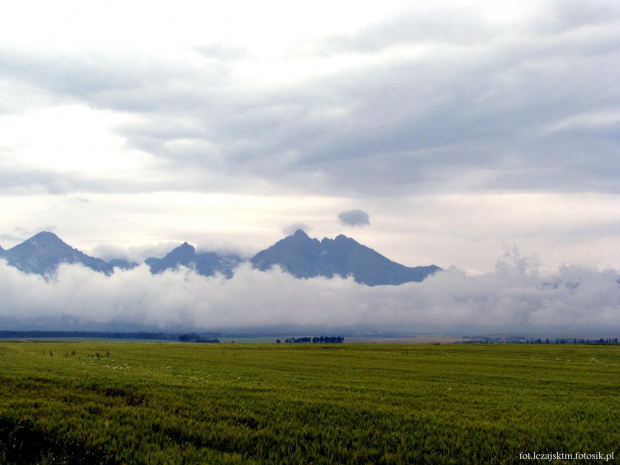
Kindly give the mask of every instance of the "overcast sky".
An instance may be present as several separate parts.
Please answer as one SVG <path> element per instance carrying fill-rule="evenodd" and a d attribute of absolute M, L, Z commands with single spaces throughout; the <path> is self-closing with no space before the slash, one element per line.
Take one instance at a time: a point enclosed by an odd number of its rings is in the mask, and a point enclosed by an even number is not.
<path fill-rule="evenodd" d="M 493 271 L 506 246 L 516 245 L 525 255 L 538 257 L 542 269 L 555 270 L 563 264 L 620 270 L 620 3 L 611 1 L 381 1 L 246 2 L 45 1 L 5 0 L 0 6 L 0 245 L 6 249 L 42 230 L 51 230 L 72 246 L 103 258 L 171 248 L 186 240 L 202 249 L 235 250 L 251 256 L 301 226 L 313 237 L 347 235 L 404 265 L 455 266 L 471 274 Z"/>

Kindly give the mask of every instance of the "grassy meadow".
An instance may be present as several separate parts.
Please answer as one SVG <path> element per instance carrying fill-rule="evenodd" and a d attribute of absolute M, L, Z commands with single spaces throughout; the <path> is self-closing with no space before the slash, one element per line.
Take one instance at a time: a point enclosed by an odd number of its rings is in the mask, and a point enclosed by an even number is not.
<path fill-rule="evenodd" d="M 618 423 L 620 408 L 620 346 L 565 345 L 535 345 L 233 344 L 199 344 L 99 342 L 0 342 L 0 463 L 212 464 L 227 463 L 319 464 L 484 463 L 537 463 L 521 460 L 526 453 L 616 453 L 620 442 Z M 593 463 L 592 457 L 565 463 Z"/>

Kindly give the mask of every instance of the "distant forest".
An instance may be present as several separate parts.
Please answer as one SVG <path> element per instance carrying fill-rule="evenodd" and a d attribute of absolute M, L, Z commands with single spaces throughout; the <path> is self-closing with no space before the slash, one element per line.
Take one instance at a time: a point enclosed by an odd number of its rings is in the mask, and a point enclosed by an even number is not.
<path fill-rule="evenodd" d="M 202 343 L 218 343 L 221 341 L 216 338 L 217 333 L 177 333 L 155 332 L 124 332 L 102 331 L 45 331 L 37 330 L 29 331 L 7 330 L 0 330 L 0 339 L 34 339 L 59 338 L 113 339 L 172 341 Z M 340 336 L 321 336 L 319 337 L 290 337 L 283 341 L 286 343 L 344 343 L 344 337 Z M 277 343 L 283 342 L 278 338 Z"/>
<path fill-rule="evenodd" d="M 344 343 L 344 337 L 339 336 L 335 337 L 325 336 L 321 336 L 319 337 L 301 337 L 297 338 L 293 337 L 289 338 L 284 341 L 286 343 Z"/>
<path fill-rule="evenodd" d="M 13 338 L 27 339 L 54 338 L 78 338 L 101 339 L 127 339 L 150 340 L 209 343 L 219 343 L 220 341 L 208 334 L 188 333 L 141 332 L 81 331 L 14 331 L 0 330 L 0 338 L 8 339 Z"/>
<path fill-rule="evenodd" d="M 149 340 L 203 343 L 220 343 L 219 337 L 229 337 L 233 334 L 225 335 L 221 333 L 169 332 L 126 332 L 104 331 L 68 331 L 20 330 L 0 330 L 0 339 L 32 339 L 65 338 L 104 339 Z M 504 344 L 587 344 L 605 345 L 620 344 L 619 338 L 615 337 L 595 338 L 528 338 L 521 336 L 493 337 L 472 337 L 466 336 L 466 340 L 455 344 L 483 344 L 487 343 Z M 277 339 L 277 343 L 309 343 L 316 344 L 325 343 L 334 344 L 343 343 L 345 339 L 343 336 L 319 336 L 290 337 L 284 340 Z M 235 337 L 258 337 L 258 334 L 246 333 Z M 398 336 L 393 336 L 396 341 Z M 265 337 L 262 333 L 259 337 Z"/>
<path fill-rule="evenodd" d="M 570 337 L 560 338 L 527 338 L 520 336 L 510 336 L 508 337 L 484 337 L 468 338 L 470 340 L 458 342 L 458 344 L 502 343 L 517 344 L 594 344 L 599 345 L 616 344 L 620 343 L 618 337 L 612 338 L 581 338 Z"/>

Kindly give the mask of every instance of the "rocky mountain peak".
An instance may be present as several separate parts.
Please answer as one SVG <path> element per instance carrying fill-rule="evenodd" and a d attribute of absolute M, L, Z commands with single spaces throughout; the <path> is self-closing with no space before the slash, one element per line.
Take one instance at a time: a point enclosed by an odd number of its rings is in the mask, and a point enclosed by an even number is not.
<path fill-rule="evenodd" d="M 195 247 L 186 242 L 183 243 L 183 244 L 171 251 L 169 255 L 178 259 L 186 258 L 191 259 L 196 256 L 196 252 Z"/>
<path fill-rule="evenodd" d="M 144 262 L 150 267 L 151 273 L 156 274 L 162 273 L 167 270 L 175 270 L 182 266 L 193 269 L 199 274 L 206 276 L 211 276 L 219 273 L 228 277 L 232 276 L 234 268 L 241 262 L 241 258 L 234 255 L 228 255 L 223 257 L 214 252 L 196 253 L 195 247 L 185 242 L 162 258 L 149 258 Z"/>
<path fill-rule="evenodd" d="M 345 278 L 351 275 L 358 282 L 372 286 L 377 285 L 398 285 L 406 282 L 421 281 L 428 276 L 439 270 L 436 266 L 410 268 L 391 261 L 375 251 L 343 235 L 339 235 L 335 239 L 323 238 L 320 242 L 316 239 L 312 239 L 299 229 L 295 234 L 279 241 L 267 249 L 256 254 L 251 260 L 254 267 L 264 271 L 277 266 L 299 278 L 309 278 L 319 276 L 324 276 L 330 278 L 336 275 Z"/>
<path fill-rule="evenodd" d="M 421 281 L 441 268 L 433 265 L 410 268 L 394 262 L 373 250 L 344 235 L 339 235 L 334 239 L 324 238 L 320 241 L 310 237 L 300 228 L 291 236 L 287 236 L 249 259 L 254 268 L 265 271 L 277 265 L 297 278 L 328 277 L 339 276 L 345 278 L 352 276 L 356 282 L 371 286 L 380 285 L 397 285 L 409 282 Z M 34 273 L 46 276 L 54 273 L 61 264 L 78 264 L 106 274 L 113 274 L 114 267 L 129 269 L 138 265 L 124 260 L 104 261 L 87 255 L 69 246 L 53 233 L 44 231 L 4 252 L 0 247 L 0 254 L 9 264 L 27 273 Z M 235 268 L 243 261 L 240 257 L 232 254 L 223 256 L 213 252 L 197 252 L 194 246 L 184 242 L 162 258 L 148 258 L 145 262 L 150 268 L 151 273 L 156 274 L 186 266 L 201 275 L 210 276 L 217 274 L 232 278 Z"/>
<path fill-rule="evenodd" d="M 14 266 L 24 272 L 45 275 L 55 272 L 59 265 L 64 263 L 73 264 L 81 264 L 96 271 L 112 274 L 112 267 L 103 260 L 91 257 L 65 243 L 54 233 L 43 231 L 35 235 L 23 242 L 5 251 L 4 255 L 10 265 Z"/>
<path fill-rule="evenodd" d="M 310 239 L 306 232 L 301 229 L 297 229 L 293 235 L 292 236 L 292 237 L 303 240 Z"/>

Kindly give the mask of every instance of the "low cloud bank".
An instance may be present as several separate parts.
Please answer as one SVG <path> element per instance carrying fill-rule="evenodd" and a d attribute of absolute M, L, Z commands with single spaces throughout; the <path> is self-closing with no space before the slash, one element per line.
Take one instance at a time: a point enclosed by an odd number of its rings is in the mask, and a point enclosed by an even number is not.
<path fill-rule="evenodd" d="M 512 250 L 499 260 L 493 272 L 479 276 L 469 276 L 457 269 L 440 272 L 422 282 L 402 285 L 369 287 L 355 283 L 352 279 L 318 279 L 298 280 L 278 269 L 260 273 L 247 264 L 239 268 L 232 279 L 199 276 L 188 268 L 153 276 L 144 264 L 132 270 L 120 271 L 108 277 L 77 265 L 60 266 L 56 279 L 46 281 L 38 275 L 26 275 L 0 261 L 0 320 L 21 322 L 21 329 L 47 329 L 43 326 L 32 328 L 36 322 L 57 322 L 70 321 L 79 326 L 53 329 L 76 329 L 114 324 L 162 329 L 187 328 L 198 330 L 265 328 L 280 326 L 321 327 L 332 329 L 358 327 L 416 332 L 601 331 L 620 331 L 620 274 L 615 270 L 600 270 L 578 266 L 565 266 L 552 273 L 541 274 L 536 264 Z"/>

